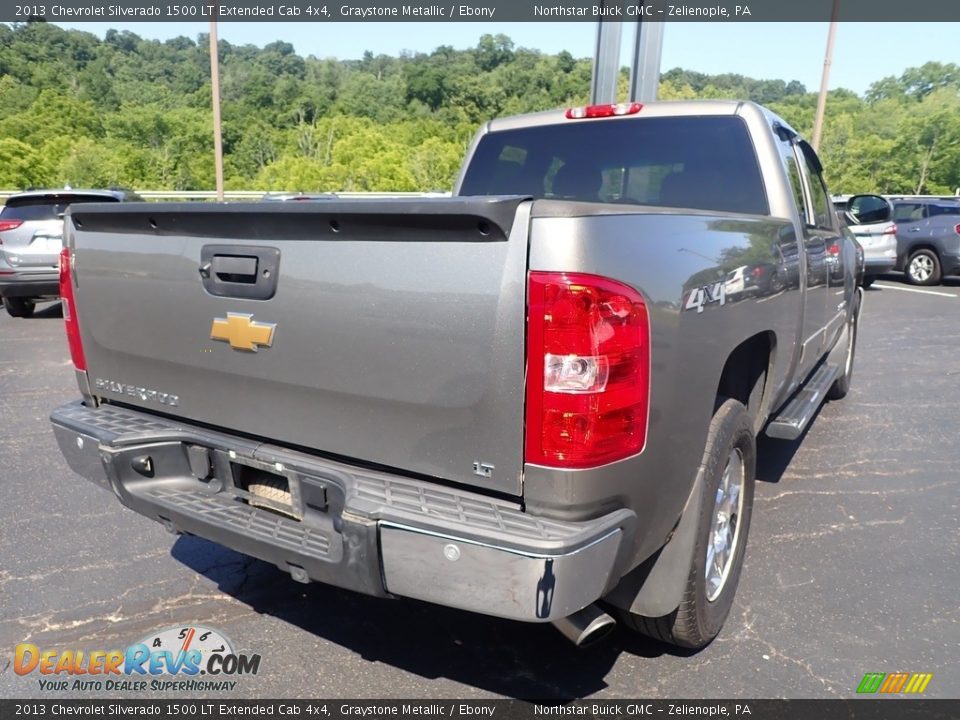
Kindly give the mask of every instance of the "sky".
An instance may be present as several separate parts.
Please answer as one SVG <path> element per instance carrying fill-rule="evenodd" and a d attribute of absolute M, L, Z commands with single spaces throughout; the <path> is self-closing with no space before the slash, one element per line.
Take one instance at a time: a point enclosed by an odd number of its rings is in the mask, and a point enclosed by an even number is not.
<path fill-rule="evenodd" d="M 576 57 L 593 57 L 596 23 L 535 22 L 395 23 L 314 23 L 308 22 L 266 23 L 221 21 L 218 25 L 219 37 L 233 44 L 264 45 L 278 39 L 292 44 L 300 55 L 356 60 L 366 51 L 394 56 L 402 51 L 427 52 L 444 43 L 462 49 L 475 46 L 482 33 L 505 33 L 518 45 L 553 54 L 565 49 Z M 665 24 L 661 71 L 676 67 L 712 74 L 735 73 L 759 79 L 799 80 L 810 92 L 819 90 L 829 23 L 709 23 L 669 22 Z M 862 95 L 873 82 L 930 61 L 960 63 L 960 49 L 957 40 L 960 23 L 843 22 L 838 24 L 829 88 L 845 88 Z M 161 23 L 87 23 L 54 23 L 62 27 L 81 29 L 103 37 L 107 29 L 129 30 L 143 37 L 162 40 L 182 35 L 193 38 L 210 30 L 207 22 Z M 626 33 L 622 45 L 626 65 L 631 39 Z"/>

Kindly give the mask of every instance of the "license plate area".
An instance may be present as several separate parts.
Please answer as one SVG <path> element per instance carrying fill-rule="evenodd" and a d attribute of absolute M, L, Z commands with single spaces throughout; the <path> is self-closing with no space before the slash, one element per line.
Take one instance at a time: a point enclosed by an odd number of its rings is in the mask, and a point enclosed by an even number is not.
<path fill-rule="evenodd" d="M 232 494 L 241 502 L 258 509 L 282 515 L 293 520 L 315 524 L 330 525 L 339 532 L 344 502 L 344 491 L 339 485 L 324 478 L 308 474 L 279 462 L 269 462 L 231 452 L 214 451 L 212 470 L 215 477 L 224 479 L 225 490 Z"/>
<path fill-rule="evenodd" d="M 284 475 L 259 468 L 232 462 L 231 467 L 235 493 L 244 502 L 252 507 L 262 508 L 301 521 L 303 516 L 298 483 L 293 483 Z M 293 497 L 296 491 L 297 497 Z M 327 509 L 325 503 L 323 509 Z"/>
<path fill-rule="evenodd" d="M 170 488 L 180 487 L 185 491 L 196 491 L 229 499 L 266 513 L 313 526 L 330 528 L 339 533 L 346 494 L 341 484 L 282 462 L 261 460 L 255 457 L 255 452 L 245 453 L 183 442 L 155 444 L 125 449 L 117 453 L 115 466 L 123 484 L 147 485 L 160 484 Z"/>

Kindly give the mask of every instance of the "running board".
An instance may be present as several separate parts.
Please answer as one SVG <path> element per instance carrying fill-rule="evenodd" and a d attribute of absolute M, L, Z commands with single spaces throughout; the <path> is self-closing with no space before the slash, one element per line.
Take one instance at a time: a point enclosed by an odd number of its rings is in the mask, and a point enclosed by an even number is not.
<path fill-rule="evenodd" d="M 826 397 L 829 389 L 841 371 L 841 365 L 824 364 L 818 369 L 804 386 L 787 404 L 782 410 L 767 426 L 765 432 L 770 437 L 789 440 L 798 439 Z"/>

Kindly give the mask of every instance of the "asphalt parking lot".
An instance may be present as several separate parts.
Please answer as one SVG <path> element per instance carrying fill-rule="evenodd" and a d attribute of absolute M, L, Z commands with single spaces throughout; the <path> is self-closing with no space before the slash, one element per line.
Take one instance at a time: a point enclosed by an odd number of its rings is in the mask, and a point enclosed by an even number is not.
<path fill-rule="evenodd" d="M 732 614 L 720 638 L 699 654 L 679 653 L 621 630 L 597 647 L 577 651 L 552 628 L 497 620 L 414 602 L 377 600 L 323 586 L 298 584 L 275 568 L 196 538 L 177 537 L 121 506 L 112 495 L 70 473 L 57 449 L 47 418 L 51 408 L 77 397 L 58 306 L 50 305 L 29 321 L 0 317 L 0 697 L 42 697 L 36 676 L 17 677 L 10 665 L 16 643 L 31 642 L 44 648 L 121 649 L 154 631 L 176 625 L 200 625 L 221 630 L 240 649 L 263 656 L 259 675 L 240 678 L 230 697 L 387 698 L 666 698 L 851 697 L 865 672 L 933 672 L 927 697 L 960 698 L 960 507 L 960 405 L 957 401 L 960 382 L 960 281 L 919 293 L 891 276 L 867 291 L 852 393 L 843 401 L 826 404 L 801 443 L 762 440 L 756 500 L 746 565 Z M 97 692 L 96 697 L 137 697 L 129 692 Z M 56 693 L 55 697 L 84 697 L 80 691 Z"/>

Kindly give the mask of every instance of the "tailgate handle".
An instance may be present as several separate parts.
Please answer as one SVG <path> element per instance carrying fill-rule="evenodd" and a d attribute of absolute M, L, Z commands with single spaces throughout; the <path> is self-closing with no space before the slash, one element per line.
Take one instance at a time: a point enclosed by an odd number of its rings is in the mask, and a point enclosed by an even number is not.
<path fill-rule="evenodd" d="M 201 247 L 201 262 L 199 268 L 199 273 L 204 289 L 213 296 L 265 300 L 272 298 L 276 292 L 279 272 L 280 251 L 275 248 L 240 245 L 235 246 L 223 245 L 209 245 Z"/>
<path fill-rule="evenodd" d="M 257 277 L 258 258 L 249 256 L 214 255 L 212 262 L 212 271 L 221 282 L 246 283 L 256 283 Z"/>

